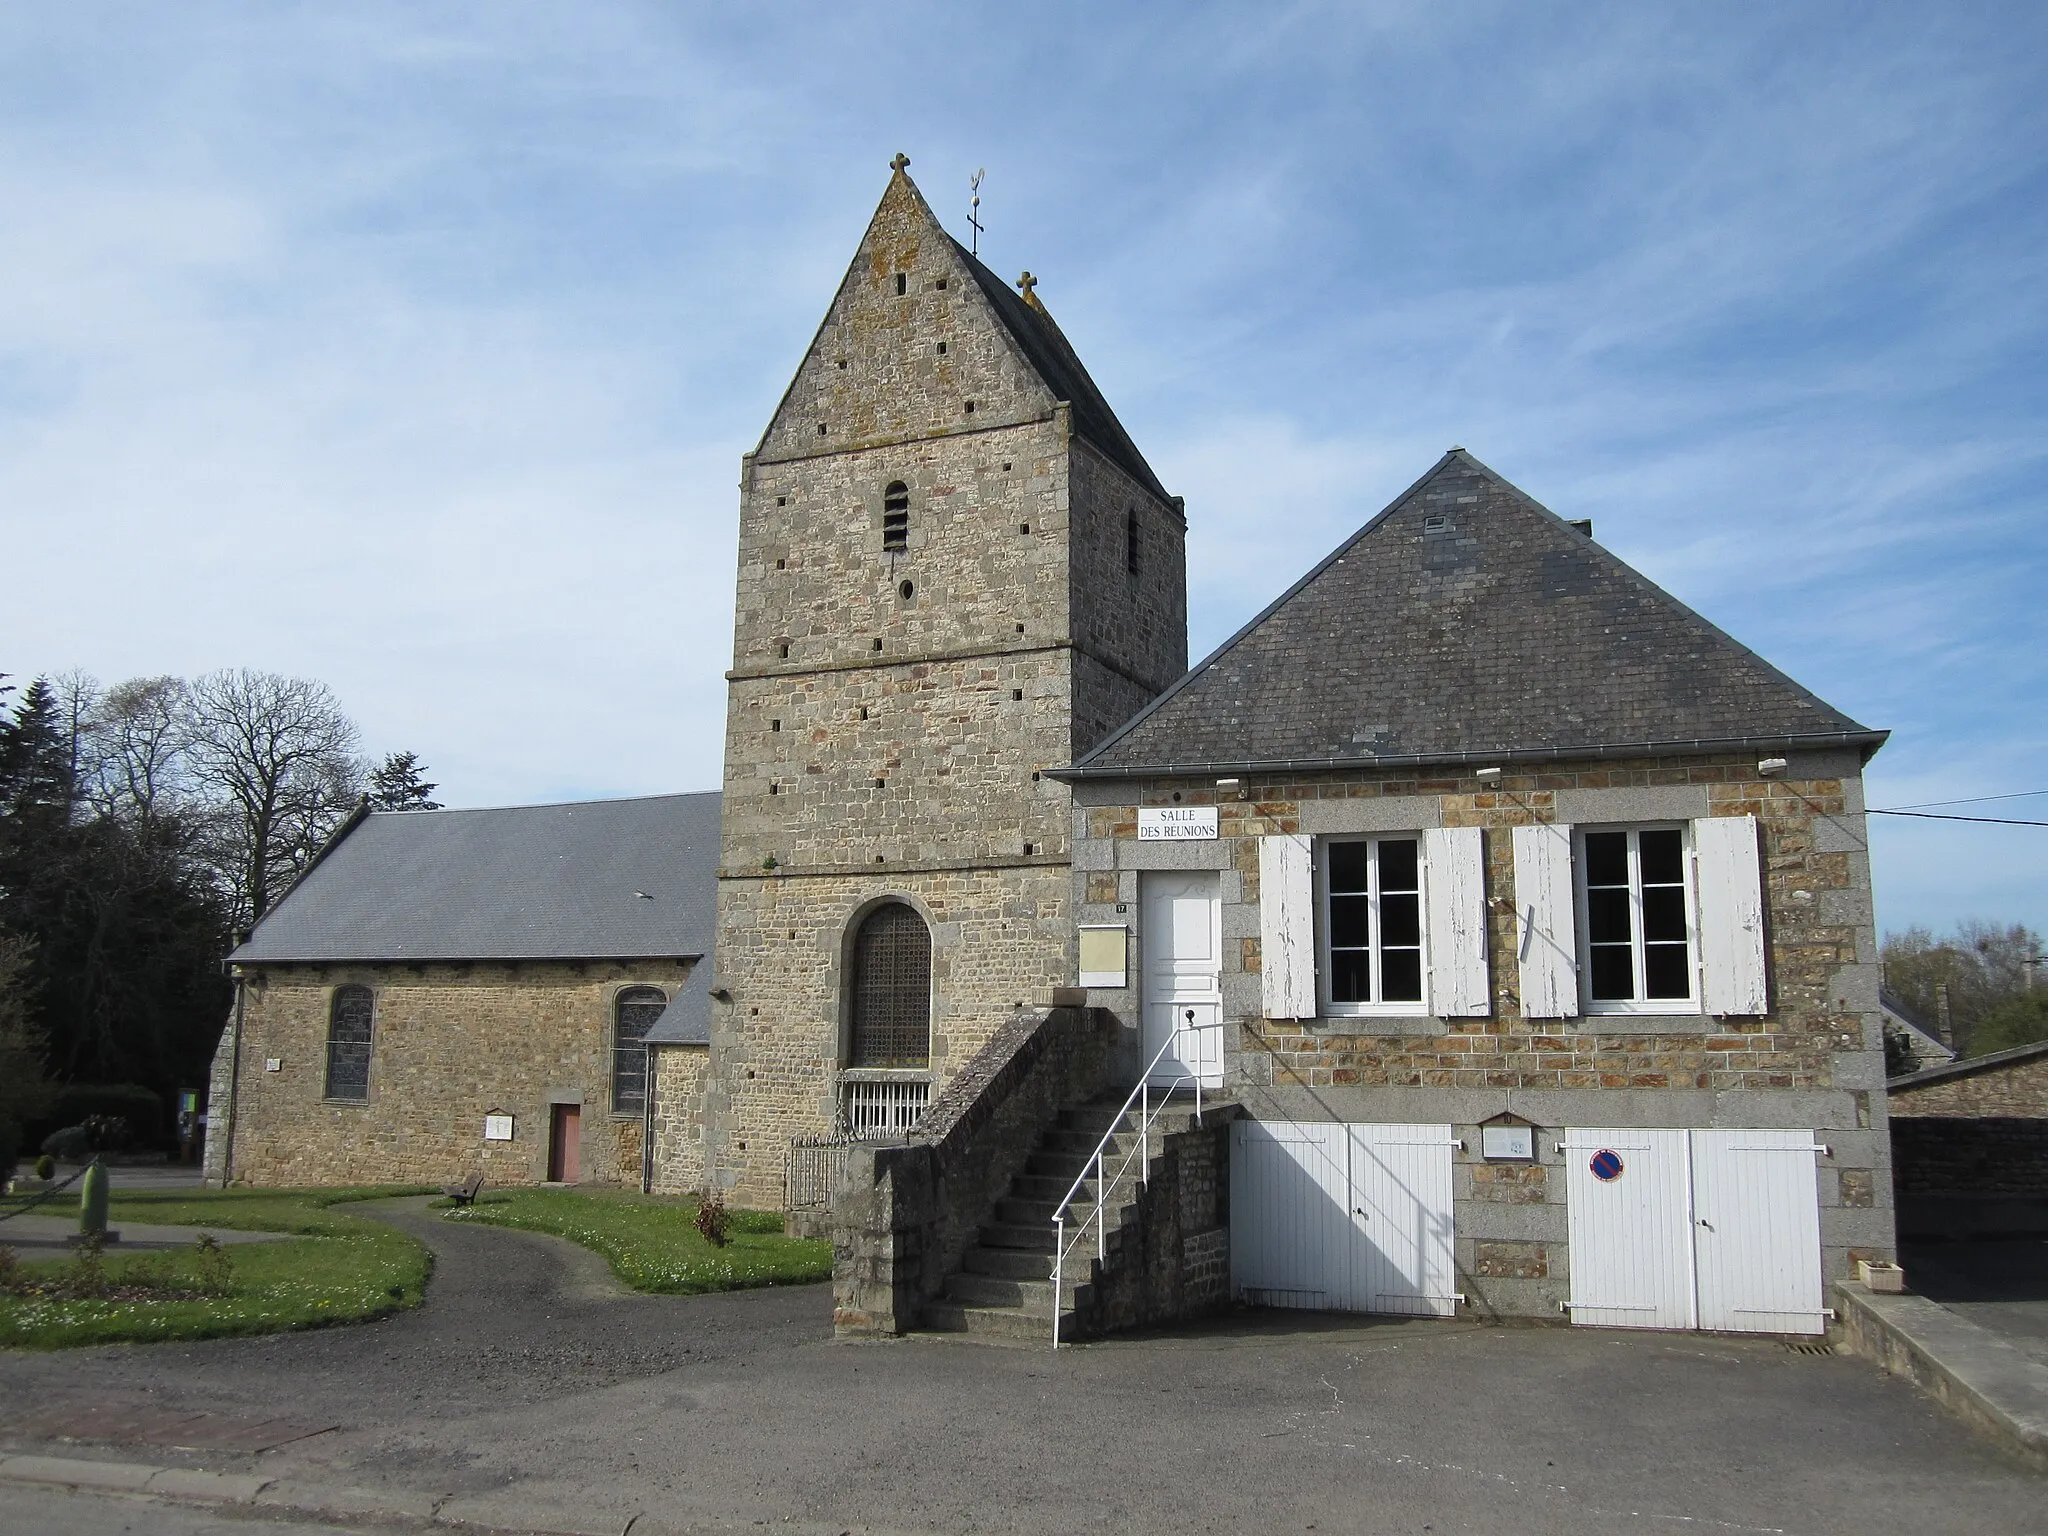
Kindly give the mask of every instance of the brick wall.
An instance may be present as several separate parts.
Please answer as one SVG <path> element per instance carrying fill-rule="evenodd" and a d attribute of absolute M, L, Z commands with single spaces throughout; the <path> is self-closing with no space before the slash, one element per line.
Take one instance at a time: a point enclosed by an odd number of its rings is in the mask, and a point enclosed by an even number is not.
<path fill-rule="evenodd" d="M 234 1182 L 272 1186 L 451 1181 L 481 1167 L 490 1185 L 532 1184 L 546 1179 L 551 1101 L 581 1102 L 581 1175 L 583 1182 L 639 1185 L 642 1118 L 610 1113 L 612 999 L 625 986 L 652 985 L 673 996 L 689 966 L 665 961 L 396 966 L 259 967 L 247 976 L 232 1169 Z M 334 989 L 351 983 L 371 987 L 376 1001 L 368 1099 L 339 1103 L 324 1098 L 328 1018 Z M 483 1118 L 492 1112 L 513 1114 L 516 1134 L 510 1143 L 483 1140 Z"/>

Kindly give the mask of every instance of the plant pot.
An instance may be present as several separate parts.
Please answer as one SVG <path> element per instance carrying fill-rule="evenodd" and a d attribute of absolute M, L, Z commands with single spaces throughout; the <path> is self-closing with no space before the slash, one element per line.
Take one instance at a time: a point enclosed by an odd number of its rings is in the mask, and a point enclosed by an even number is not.
<path fill-rule="evenodd" d="M 1874 1293 L 1896 1294 L 1904 1292 L 1904 1273 L 1902 1268 L 1896 1264 L 1885 1261 L 1866 1260 L 1858 1260 L 1858 1277 L 1866 1287 Z"/>

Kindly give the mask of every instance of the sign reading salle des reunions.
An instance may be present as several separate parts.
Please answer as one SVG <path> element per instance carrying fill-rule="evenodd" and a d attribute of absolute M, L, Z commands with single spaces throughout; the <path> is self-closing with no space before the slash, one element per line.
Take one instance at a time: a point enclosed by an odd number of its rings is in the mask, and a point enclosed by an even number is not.
<path fill-rule="evenodd" d="M 1140 808 L 1139 812 L 1138 835 L 1141 841 L 1164 840 L 1215 840 L 1218 836 L 1217 808 L 1213 807 L 1175 807 Z"/>

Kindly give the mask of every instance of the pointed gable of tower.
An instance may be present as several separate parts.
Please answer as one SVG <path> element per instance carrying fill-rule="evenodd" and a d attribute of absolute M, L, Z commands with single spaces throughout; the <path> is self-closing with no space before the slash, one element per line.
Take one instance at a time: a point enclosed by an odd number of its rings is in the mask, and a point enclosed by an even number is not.
<path fill-rule="evenodd" d="M 1062 776 L 1082 778 L 1164 770 L 1277 769 L 1605 755 L 1617 750 L 1843 745 L 1873 751 L 1885 738 L 1831 707 L 1460 449 L 1454 449 L 1414 486 L 1168 691 Z"/>
<path fill-rule="evenodd" d="M 1164 501 L 1166 494 L 1028 282 L 1023 298 L 945 233 L 901 162 L 894 172 L 838 292 L 757 449 L 757 461 L 769 463 L 876 444 L 1046 419 L 1060 401 L 1072 405 L 1074 430 Z"/>

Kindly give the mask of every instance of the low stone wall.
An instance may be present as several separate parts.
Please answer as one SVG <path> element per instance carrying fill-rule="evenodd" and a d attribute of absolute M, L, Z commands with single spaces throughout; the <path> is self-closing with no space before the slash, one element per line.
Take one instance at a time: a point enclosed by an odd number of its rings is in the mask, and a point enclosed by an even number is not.
<path fill-rule="evenodd" d="M 1105 1009 L 1061 1008 L 1015 1014 L 949 1083 L 906 1145 L 854 1146 L 849 1157 L 846 1184 L 834 1206 L 835 1330 L 846 1336 L 892 1336 L 918 1326 L 925 1301 L 935 1296 L 1060 1109 L 1095 1097 L 1107 1084 L 1119 1025 Z"/>
<path fill-rule="evenodd" d="M 1220 1310 L 1230 1301 L 1228 1202 L 1229 1125 L 1241 1112 L 1234 1103 L 1210 1108 L 1200 1123 L 1165 1135 L 1151 1160 L 1148 1179 L 1137 1200 L 1135 1218 L 1123 1226 L 1108 1265 L 1097 1274 L 1077 1309 L 1071 1332 L 1078 1336 L 1185 1319 Z"/>
<path fill-rule="evenodd" d="M 1891 1119 L 1895 1188 L 1900 1197 L 1937 1194 L 2048 1197 L 2048 1118 L 1912 1116 Z"/>

